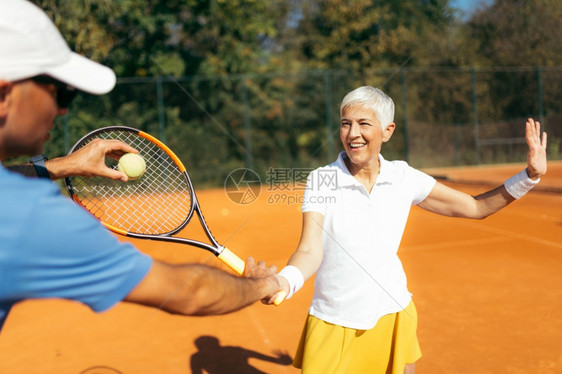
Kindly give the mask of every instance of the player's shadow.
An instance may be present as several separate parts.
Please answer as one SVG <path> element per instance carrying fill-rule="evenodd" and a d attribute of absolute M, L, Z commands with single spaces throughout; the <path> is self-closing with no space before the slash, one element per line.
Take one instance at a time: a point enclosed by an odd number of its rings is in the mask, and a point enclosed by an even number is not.
<path fill-rule="evenodd" d="M 191 356 L 190 365 L 192 374 L 200 374 L 204 373 L 213 374 L 259 374 L 266 373 L 251 365 L 248 360 L 252 358 L 282 365 L 290 365 L 293 359 L 286 353 L 275 350 L 271 356 L 237 346 L 221 346 L 219 341 L 216 337 L 210 336 L 201 336 L 194 341 L 198 351 Z"/>

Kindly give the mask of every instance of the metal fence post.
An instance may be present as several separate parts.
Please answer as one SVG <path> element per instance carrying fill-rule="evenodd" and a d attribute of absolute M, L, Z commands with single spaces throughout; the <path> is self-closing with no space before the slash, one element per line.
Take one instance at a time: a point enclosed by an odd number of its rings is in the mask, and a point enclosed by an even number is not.
<path fill-rule="evenodd" d="M 64 130 L 64 142 L 65 152 L 66 150 L 67 154 L 70 149 L 70 140 L 68 120 L 68 113 L 62 117 Z"/>
<path fill-rule="evenodd" d="M 537 88 L 538 104 L 538 108 L 539 122 L 541 123 L 543 131 L 546 131 L 546 124 L 544 120 L 544 108 L 543 95 L 542 74 L 542 67 L 537 67 Z"/>
<path fill-rule="evenodd" d="M 251 140 L 251 128 L 249 112 L 249 108 L 247 88 L 246 82 L 247 76 L 243 75 L 240 79 L 241 79 L 242 89 L 243 111 L 243 118 L 245 137 L 245 151 L 246 169 L 253 169 L 252 147 Z"/>
<path fill-rule="evenodd" d="M 409 163 L 409 153 L 410 155 L 409 146 L 409 138 L 408 123 L 407 100 L 407 89 L 405 72 L 406 68 L 400 70 L 400 76 L 402 96 L 403 120 L 403 126 L 404 132 L 403 130 L 404 154 L 404 160 Z"/>
<path fill-rule="evenodd" d="M 457 121 L 455 124 L 455 166 L 460 166 L 461 164 L 461 156 L 460 152 L 461 148 L 461 132 L 462 128 L 461 127 L 461 123 Z"/>
<path fill-rule="evenodd" d="M 474 138 L 475 148 L 476 164 L 479 165 L 480 163 L 480 148 L 479 135 L 478 112 L 477 105 L 476 82 L 475 69 L 473 66 L 471 69 L 471 82 L 472 100 L 473 114 Z"/>
<path fill-rule="evenodd" d="M 162 76 L 158 76 L 156 79 L 157 101 L 158 113 L 159 129 L 159 133 L 160 139 L 164 142 L 166 142 L 166 131 L 165 116 L 165 112 L 163 94 L 163 89 Z"/>
<path fill-rule="evenodd" d="M 329 163 L 333 161 L 334 146 L 332 128 L 332 109 L 331 105 L 332 101 L 331 88 L 331 83 L 330 70 L 326 70 L 324 73 L 325 93 L 325 97 L 326 127 L 326 146 L 327 162 Z"/>

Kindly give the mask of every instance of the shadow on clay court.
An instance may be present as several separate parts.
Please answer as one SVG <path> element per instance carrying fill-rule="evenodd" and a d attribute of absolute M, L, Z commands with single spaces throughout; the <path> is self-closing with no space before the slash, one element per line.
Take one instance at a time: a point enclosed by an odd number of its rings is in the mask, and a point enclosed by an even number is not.
<path fill-rule="evenodd" d="M 96 366 L 86 369 L 79 374 L 122 374 L 122 372 L 116 369 L 106 366 Z"/>
<path fill-rule="evenodd" d="M 213 374 L 259 374 L 264 372 L 256 368 L 249 363 L 249 359 L 255 359 L 275 363 L 286 366 L 292 364 L 292 358 L 286 353 L 278 351 L 273 352 L 275 356 L 271 356 L 237 346 L 221 346 L 219 340 L 213 336 L 201 336 L 195 340 L 195 344 L 198 350 L 191 357 L 190 361 L 191 373 L 196 374 L 206 373 Z"/>

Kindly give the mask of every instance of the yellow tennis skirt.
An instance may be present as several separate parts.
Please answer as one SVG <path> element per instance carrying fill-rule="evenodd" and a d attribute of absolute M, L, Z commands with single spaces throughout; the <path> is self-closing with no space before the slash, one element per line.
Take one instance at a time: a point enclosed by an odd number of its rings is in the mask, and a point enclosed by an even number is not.
<path fill-rule="evenodd" d="M 318 373 L 327 374 L 357 374 L 361 373 L 378 374 L 403 374 L 405 366 L 418 360 L 422 355 L 417 338 L 417 311 L 412 301 L 406 308 L 399 312 L 383 316 L 371 330 L 358 330 L 331 324 L 310 315 L 307 318 L 293 364 L 296 368 L 301 368 L 303 373 L 314 374 Z"/>

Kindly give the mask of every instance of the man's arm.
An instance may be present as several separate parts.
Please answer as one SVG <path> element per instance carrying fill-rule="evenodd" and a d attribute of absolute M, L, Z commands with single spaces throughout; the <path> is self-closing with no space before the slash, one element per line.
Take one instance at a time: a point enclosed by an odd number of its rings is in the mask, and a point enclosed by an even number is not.
<path fill-rule="evenodd" d="M 171 313 L 200 316 L 224 314 L 238 310 L 264 298 L 269 298 L 277 292 L 280 288 L 275 266 L 267 268 L 263 262 L 255 264 L 253 259 L 249 258 L 246 263 L 245 277 L 238 277 L 219 269 L 200 264 L 194 264 L 172 265 L 155 260 L 151 269 L 147 275 L 129 294 L 124 301 L 146 305 L 158 308 Z"/>
<path fill-rule="evenodd" d="M 506 187 L 507 183 L 477 196 L 473 196 L 446 186 L 440 183 L 436 183 L 430 194 L 419 206 L 430 211 L 447 216 L 480 219 L 485 218 L 503 208 L 521 196 L 513 196 L 513 190 L 511 193 Z M 524 173 L 524 178 L 528 178 L 532 181 L 537 181 L 547 170 L 546 150 L 547 142 L 547 137 L 546 133 L 541 134 L 540 127 L 540 123 L 528 118 L 526 125 L 526 133 L 525 137 L 528 145 L 526 176 Z M 524 187 L 522 194 L 526 193 Z"/>
<path fill-rule="evenodd" d="M 127 176 L 119 171 L 108 168 L 105 164 L 105 157 L 111 157 L 117 160 L 124 154 L 129 152 L 138 153 L 135 149 L 123 142 L 116 140 L 109 140 L 95 139 L 87 145 L 68 155 L 45 161 L 45 166 L 52 180 L 73 176 L 99 176 L 126 181 L 128 180 Z M 29 177 L 37 177 L 37 174 L 32 164 L 19 165 L 9 166 L 8 169 Z"/>

